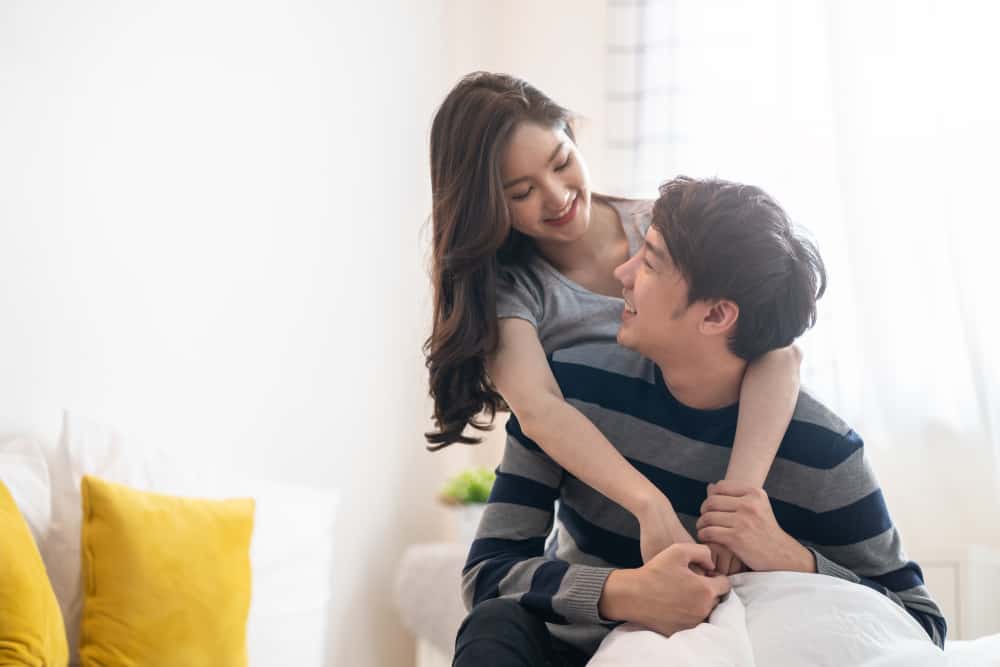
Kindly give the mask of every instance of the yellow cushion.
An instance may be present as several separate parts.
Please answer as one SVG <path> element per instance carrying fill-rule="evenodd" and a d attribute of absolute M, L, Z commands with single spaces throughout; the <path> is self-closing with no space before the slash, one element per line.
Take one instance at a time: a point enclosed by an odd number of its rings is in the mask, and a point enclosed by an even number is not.
<path fill-rule="evenodd" d="M 0 666 L 65 667 L 68 662 L 68 649 L 62 617 L 58 603 L 48 579 L 42 559 L 26 523 L 6 486 L 0 481 Z"/>
<path fill-rule="evenodd" d="M 246 628 L 251 592 L 250 543 L 253 526 L 254 503 L 252 499 L 209 500 L 177 497 L 141 491 L 86 475 L 81 484 L 83 511 L 82 542 L 82 566 L 84 597 L 80 644 L 81 663 L 85 667 L 223 667 L 247 665 Z"/>

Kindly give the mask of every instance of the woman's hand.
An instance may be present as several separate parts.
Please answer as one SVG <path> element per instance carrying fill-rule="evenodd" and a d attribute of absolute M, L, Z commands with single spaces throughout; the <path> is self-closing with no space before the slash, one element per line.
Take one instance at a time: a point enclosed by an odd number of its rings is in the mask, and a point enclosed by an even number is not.
<path fill-rule="evenodd" d="M 779 570 L 815 572 L 815 560 L 810 552 L 781 528 L 776 520 L 767 494 L 759 487 L 726 480 L 708 486 L 709 496 L 700 508 L 702 513 L 696 525 L 699 538 L 702 542 L 720 545 L 729 549 L 753 571 L 774 571 Z"/>
<path fill-rule="evenodd" d="M 676 543 L 694 543 L 694 540 L 681 523 L 668 499 L 660 493 L 657 497 L 648 498 L 636 515 L 640 526 L 640 547 L 642 558 L 644 563 L 648 562 L 668 547 Z"/>
<path fill-rule="evenodd" d="M 733 575 L 745 571 L 746 567 L 734 553 L 727 547 L 714 543 L 708 545 L 710 549 L 715 567 L 715 573 L 725 575 Z"/>

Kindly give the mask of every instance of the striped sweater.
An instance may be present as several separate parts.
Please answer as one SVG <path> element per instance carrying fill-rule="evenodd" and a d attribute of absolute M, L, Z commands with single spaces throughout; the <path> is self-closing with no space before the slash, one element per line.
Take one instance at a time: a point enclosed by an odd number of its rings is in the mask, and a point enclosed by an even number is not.
<path fill-rule="evenodd" d="M 463 596 L 467 608 L 496 597 L 514 598 L 546 620 L 553 635 L 591 654 L 614 624 L 600 618 L 597 606 L 606 578 L 614 568 L 640 567 L 639 524 L 631 514 L 570 475 L 525 436 L 513 414 L 508 422 L 506 447 L 489 501 L 463 571 Z M 883 594 L 914 617 L 938 646 L 943 646 L 947 624 L 924 585 L 920 566 L 907 559 L 858 434 L 803 390 L 764 486 L 780 526 L 814 553 L 818 572 L 867 586 Z M 724 478 L 735 434 L 738 406 L 708 411 L 687 408 L 671 395 L 656 364 L 613 343 L 595 343 L 557 351 L 549 358 L 552 370 L 566 399 L 585 414 L 641 473 L 665 493 L 691 535 L 706 493 L 706 483 Z"/>

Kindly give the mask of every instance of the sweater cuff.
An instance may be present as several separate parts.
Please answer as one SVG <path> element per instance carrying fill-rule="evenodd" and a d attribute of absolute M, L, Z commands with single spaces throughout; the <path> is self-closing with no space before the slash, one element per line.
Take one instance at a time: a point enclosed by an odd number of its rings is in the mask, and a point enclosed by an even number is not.
<path fill-rule="evenodd" d="M 562 615 L 572 624 L 603 624 L 607 621 L 599 616 L 599 603 L 605 584 L 613 569 L 593 566 L 574 565 L 570 567 L 563 582 L 563 586 L 557 597 L 562 598 L 564 607 Z"/>
<path fill-rule="evenodd" d="M 834 562 L 823 555 L 813 547 L 805 547 L 812 552 L 816 560 L 816 573 L 846 580 L 855 583 L 859 583 L 860 579 L 854 572 Z"/>

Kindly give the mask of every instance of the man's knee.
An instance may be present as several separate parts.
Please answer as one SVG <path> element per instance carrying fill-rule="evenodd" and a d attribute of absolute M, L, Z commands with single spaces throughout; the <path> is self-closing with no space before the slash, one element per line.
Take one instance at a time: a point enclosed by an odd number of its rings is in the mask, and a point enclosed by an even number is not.
<path fill-rule="evenodd" d="M 548 631 L 543 620 L 513 599 L 491 599 L 476 605 L 463 622 L 456 638 L 456 664 L 476 664 L 479 654 L 490 655 L 499 660 L 504 657 L 498 664 L 535 664 L 543 655 L 548 642 Z"/>
<path fill-rule="evenodd" d="M 499 628 L 512 626 L 526 628 L 538 626 L 544 626 L 544 623 L 516 600 L 495 598 L 482 602 L 475 606 L 465 619 L 459 632 L 461 634 L 474 632 L 478 634 L 482 629 L 494 634 Z"/>

